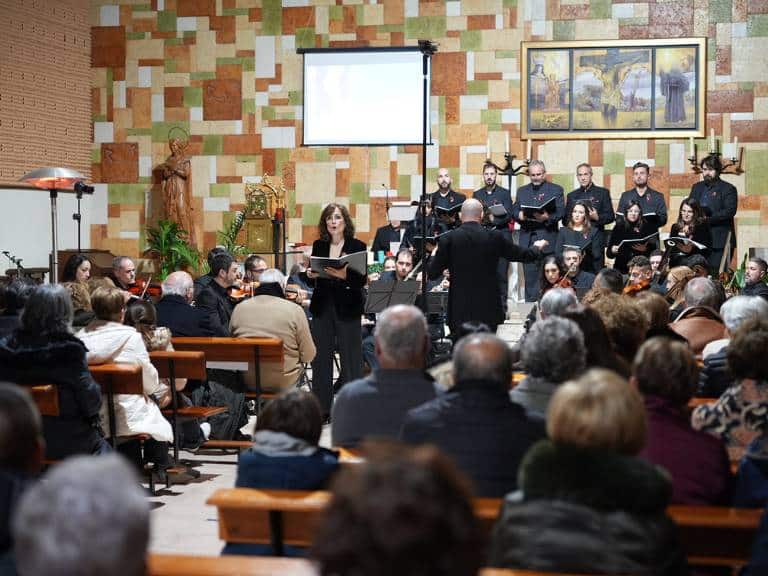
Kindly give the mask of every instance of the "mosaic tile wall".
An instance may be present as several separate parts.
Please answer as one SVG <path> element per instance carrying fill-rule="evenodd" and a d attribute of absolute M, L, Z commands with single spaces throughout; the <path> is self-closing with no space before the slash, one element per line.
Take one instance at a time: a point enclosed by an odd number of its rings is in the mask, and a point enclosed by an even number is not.
<path fill-rule="evenodd" d="M 403 200 L 420 194 L 420 152 L 418 147 L 350 148 L 301 148 L 302 61 L 296 48 L 414 45 L 418 39 L 430 39 L 440 45 L 433 62 L 433 145 L 427 156 L 430 191 L 439 165 L 451 169 L 455 188 L 467 193 L 481 185 L 480 173 L 488 139 L 499 164 L 508 132 L 512 151 L 523 157 L 526 144 L 519 139 L 520 99 L 519 49 L 521 40 L 629 39 L 708 36 L 707 126 L 728 141 L 736 135 L 744 146 L 745 174 L 726 177 L 739 188 L 738 238 L 740 247 L 768 244 L 768 187 L 768 0 L 679 0 L 632 2 L 621 0 L 476 0 L 446 1 L 386 0 L 150 0 L 123 1 L 118 3 L 92 3 L 93 178 L 108 198 L 107 215 L 91 229 L 93 246 L 134 255 L 141 251 L 146 223 L 158 215 L 159 183 L 152 173 L 168 154 L 167 140 L 171 131 L 189 134 L 197 237 L 207 249 L 215 244 L 216 232 L 244 202 L 243 183 L 267 173 L 280 177 L 288 191 L 290 241 L 312 242 L 321 207 L 332 199 L 349 205 L 361 239 L 371 239 L 376 228 L 385 222 L 383 187 L 393 190 Z M 586 160 L 595 167 L 595 180 L 610 188 L 615 198 L 630 185 L 630 165 L 641 159 L 652 165 L 651 186 L 666 194 L 673 214 L 697 177 L 687 168 L 685 140 L 535 141 L 534 156 L 545 161 L 552 179 L 569 190 L 575 188 L 575 165 Z"/>

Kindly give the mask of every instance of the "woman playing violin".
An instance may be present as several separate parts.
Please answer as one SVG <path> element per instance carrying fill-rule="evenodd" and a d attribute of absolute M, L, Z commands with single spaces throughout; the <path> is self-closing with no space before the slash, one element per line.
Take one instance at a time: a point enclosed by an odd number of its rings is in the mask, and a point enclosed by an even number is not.
<path fill-rule="evenodd" d="M 571 287 L 565 286 L 566 274 L 567 270 L 561 258 L 554 255 L 548 255 L 544 258 L 540 274 L 539 285 L 541 288 L 539 296 L 539 301 L 546 292 L 555 287 Z"/>
<path fill-rule="evenodd" d="M 607 249 L 607 257 L 615 258 L 613 267 L 624 274 L 628 274 L 628 262 L 635 256 L 649 254 L 657 247 L 657 241 L 652 239 L 642 242 L 626 242 L 621 245 L 622 241 L 635 239 L 640 240 L 656 232 L 656 227 L 643 218 L 641 206 L 638 201 L 631 201 L 627 208 L 625 216 L 622 220 L 617 222 L 611 234 Z"/>

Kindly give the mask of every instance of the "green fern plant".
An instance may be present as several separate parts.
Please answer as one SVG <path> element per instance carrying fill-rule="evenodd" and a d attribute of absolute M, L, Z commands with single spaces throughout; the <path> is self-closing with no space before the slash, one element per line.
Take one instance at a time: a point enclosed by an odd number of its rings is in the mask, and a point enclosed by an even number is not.
<path fill-rule="evenodd" d="M 197 271 L 200 259 L 200 252 L 188 243 L 188 233 L 175 222 L 167 220 L 160 220 L 155 228 L 147 228 L 147 252 L 157 259 L 159 264 L 159 280 L 163 280 L 172 272 L 184 269 L 191 269 Z"/>
<path fill-rule="evenodd" d="M 225 228 L 217 233 L 219 244 L 225 248 L 234 256 L 238 256 L 243 255 L 247 252 L 247 248 L 243 245 L 238 243 L 237 238 L 243 226 L 246 212 L 244 210 L 236 212 L 233 218 Z"/>

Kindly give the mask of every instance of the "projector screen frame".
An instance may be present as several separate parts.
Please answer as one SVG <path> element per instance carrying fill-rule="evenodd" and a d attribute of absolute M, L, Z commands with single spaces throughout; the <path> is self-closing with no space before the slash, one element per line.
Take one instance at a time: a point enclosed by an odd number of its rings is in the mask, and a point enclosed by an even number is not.
<path fill-rule="evenodd" d="M 305 70 L 306 60 L 302 61 L 302 85 L 303 89 L 302 98 L 302 139 L 301 146 L 308 147 L 375 147 L 423 145 L 422 137 L 415 141 L 402 142 L 344 142 L 322 143 L 306 143 L 306 98 L 307 90 Z M 423 57 L 425 52 L 422 47 L 416 46 L 376 47 L 309 48 L 300 48 L 295 51 L 303 57 L 307 54 L 352 53 L 380 53 L 387 52 L 394 53 L 407 52 L 416 53 Z M 431 63 L 427 57 L 427 108 L 426 117 L 420 104 L 422 125 L 421 130 L 426 124 L 427 132 L 427 140 L 426 145 L 433 146 L 430 117 L 431 113 L 430 99 L 431 93 Z"/>

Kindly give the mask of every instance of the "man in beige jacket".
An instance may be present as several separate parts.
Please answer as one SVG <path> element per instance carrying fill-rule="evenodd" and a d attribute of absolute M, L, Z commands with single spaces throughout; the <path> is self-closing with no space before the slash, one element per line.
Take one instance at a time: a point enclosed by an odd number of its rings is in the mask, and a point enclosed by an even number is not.
<path fill-rule="evenodd" d="M 253 297 L 237 305 L 232 315 L 230 323 L 230 332 L 233 337 L 273 337 L 282 339 L 284 350 L 284 366 L 275 363 L 263 362 L 261 366 L 261 388 L 265 391 L 277 391 L 287 389 L 297 384 L 303 372 L 303 364 L 312 361 L 316 352 L 306 316 L 301 306 L 285 298 L 286 277 L 277 269 L 268 269 L 261 274 L 260 285 L 256 290 Z"/>

